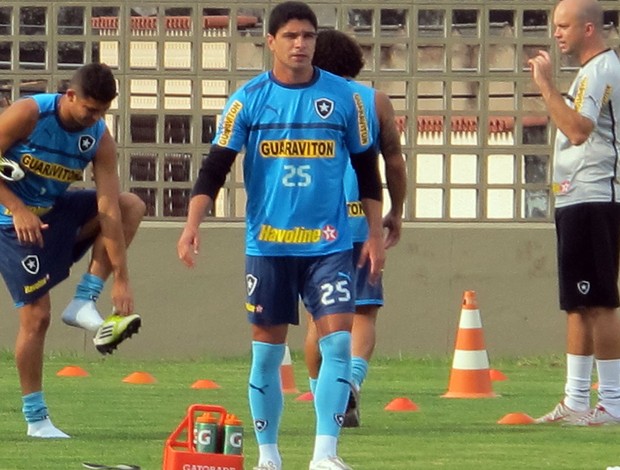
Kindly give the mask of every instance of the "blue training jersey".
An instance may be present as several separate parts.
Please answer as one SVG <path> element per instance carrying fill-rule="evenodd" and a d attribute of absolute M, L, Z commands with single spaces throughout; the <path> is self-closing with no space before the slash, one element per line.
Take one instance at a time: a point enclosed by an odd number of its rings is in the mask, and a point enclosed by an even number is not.
<path fill-rule="evenodd" d="M 367 222 L 360 199 L 357 177 L 353 168 L 349 163 L 345 176 L 345 195 L 347 202 L 349 221 L 352 231 L 353 242 L 364 242 L 368 237 L 369 230 Z M 349 83 L 355 93 L 358 93 L 364 104 L 370 139 L 374 147 L 378 152 L 380 126 L 375 104 L 375 89 L 354 81 L 349 81 Z"/>
<path fill-rule="evenodd" d="M 26 176 L 18 181 L 5 183 L 35 213 L 42 214 L 54 205 L 56 198 L 64 192 L 72 182 L 83 180 L 83 170 L 95 156 L 100 140 L 104 133 L 106 126 L 103 120 L 88 128 L 77 131 L 69 131 L 63 128 L 58 115 L 58 101 L 62 95 L 55 93 L 41 93 L 25 99 L 33 99 L 39 107 L 39 118 L 31 134 L 24 140 L 17 142 L 4 153 L 5 157 L 19 163 Z M 7 208 L 0 204 L 0 225 L 12 224 L 12 217 Z"/>
<path fill-rule="evenodd" d="M 247 195 L 246 212 L 246 254 L 257 256 L 307 256 L 322 255 L 350 249 L 352 245 L 351 232 L 348 223 L 343 181 L 350 153 L 361 153 L 369 147 L 370 142 L 362 100 L 342 78 L 316 68 L 311 83 L 300 85 L 286 85 L 277 81 L 271 72 L 264 72 L 251 80 L 233 94 L 227 103 L 213 143 L 239 152 L 245 145 L 244 178 Z"/>

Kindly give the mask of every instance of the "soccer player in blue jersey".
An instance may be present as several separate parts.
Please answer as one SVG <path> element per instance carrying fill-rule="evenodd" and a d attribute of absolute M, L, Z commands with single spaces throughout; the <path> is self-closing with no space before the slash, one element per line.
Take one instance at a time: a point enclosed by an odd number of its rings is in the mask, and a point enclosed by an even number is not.
<path fill-rule="evenodd" d="M 199 225 L 216 197 L 237 154 L 245 147 L 244 178 L 247 194 L 246 217 L 246 311 L 252 326 L 252 361 L 249 380 L 249 399 L 259 451 L 257 470 L 280 470 L 282 466 L 278 438 L 283 399 L 279 373 L 289 325 L 299 323 L 298 301 L 300 297 L 315 319 L 323 361 L 316 388 L 315 407 L 317 422 L 313 456 L 309 468 L 313 470 L 334 470 L 351 469 L 337 456 L 337 445 L 350 389 L 351 371 L 351 330 L 355 308 L 351 230 L 348 223 L 343 181 L 347 165 L 351 161 L 358 178 L 362 204 L 369 224 L 369 235 L 362 251 L 361 261 L 370 260 L 370 279 L 377 280 L 384 265 L 381 190 L 376 154 L 370 142 L 362 100 L 349 86 L 346 80 L 313 67 L 311 63 L 317 34 L 317 18 L 306 3 L 288 1 L 275 6 L 269 19 L 267 42 L 273 57 L 273 68 L 249 81 L 230 97 L 212 146 L 195 182 L 186 224 L 178 242 L 178 256 L 189 267 L 193 267 L 200 243 Z"/>
<path fill-rule="evenodd" d="M 69 276 L 70 267 L 92 247 L 92 253 L 87 272 L 78 285 L 75 297 L 61 316 L 64 322 L 96 333 L 94 341 L 100 353 L 110 353 L 123 340 L 137 331 L 141 321 L 139 316 L 132 313 L 134 301 L 128 275 L 126 248 L 136 232 L 145 211 L 145 205 L 136 195 L 120 192 L 115 143 L 102 118 L 116 96 L 116 83 L 110 68 L 101 64 L 90 64 L 77 69 L 65 94 L 45 93 L 18 100 L 0 114 L 0 150 L 3 155 L 0 189 L 0 270 L 19 313 L 19 329 L 16 342 L 15 355 L 23 397 L 23 412 L 28 425 L 27 435 L 42 438 L 65 438 L 70 437 L 52 424 L 42 392 L 42 373 L 45 336 L 51 320 L 50 290 Z M 104 321 L 95 308 L 95 303 L 109 274 L 113 274 L 112 301 L 116 313 Z M 91 163 L 96 190 L 66 191 L 72 182 L 83 180 L 84 169 Z"/>
<path fill-rule="evenodd" d="M 400 144 L 400 134 L 395 122 L 394 110 L 388 96 L 382 92 L 352 80 L 360 73 L 364 65 L 363 52 L 356 40 L 341 31 L 325 30 L 318 34 L 313 61 L 314 65 L 349 80 L 351 86 L 362 98 L 372 141 L 383 157 L 388 190 L 391 206 L 383 221 L 383 225 L 387 230 L 385 245 L 386 249 L 396 245 L 401 237 L 402 213 L 407 184 L 406 167 Z M 376 341 L 376 320 L 379 309 L 383 304 L 383 287 L 380 281 L 373 284 L 369 282 L 369 268 L 367 264 L 356 269 L 356 311 L 352 332 L 352 387 L 343 427 L 356 427 L 360 425 L 359 394 L 361 386 L 366 377 Z M 350 224 L 353 231 L 355 263 L 368 233 L 368 227 L 360 204 L 358 186 L 353 170 L 349 165 L 345 181 L 345 187 Z M 317 344 L 317 332 L 310 315 L 305 344 L 305 359 L 309 374 L 311 390 L 314 392 L 321 359 Z"/>

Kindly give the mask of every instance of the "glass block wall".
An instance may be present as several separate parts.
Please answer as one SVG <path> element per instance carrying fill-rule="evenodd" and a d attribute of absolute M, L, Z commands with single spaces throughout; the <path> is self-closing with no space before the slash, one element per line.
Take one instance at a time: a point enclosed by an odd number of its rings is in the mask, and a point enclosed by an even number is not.
<path fill-rule="evenodd" d="M 575 64 L 557 54 L 553 38 L 553 1 L 415 1 L 308 1 L 315 8 L 321 28 L 337 28 L 355 36 L 365 51 L 366 65 L 359 79 L 389 94 L 405 131 L 401 135 L 410 184 L 405 213 L 406 221 L 541 222 L 551 221 L 552 195 L 549 189 L 553 130 L 541 99 L 531 81 L 526 61 L 541 48 L 552 52 L 558 86 L 565 92 L 575 74 Z M 184 220 L 191 187 L 208 149 L 227 97 L 236 87 L 270 66 L 269 50 L 265 47 L 266 19 L 274 2 L 231 1 L 218 3 L 189 0 L 181 6 L 172 1 L 8 1 L 0 4 L 0 107 L 32 93 L 62 90 L 75 67 L 93 61 L 105 62 L 114 69 L 120 92 L 105 120 L 118 143 L 119 165 L 123 188 L 138 194 L 146 201 L 150 220 Z M 243 218 L 245 201 L 240 154 L 211 215 L 228 221 Z M 620 51 L 618 1 L 604 1 L 606 31 L 611 46 Z M 92 185 L 88 177 L 83 186 Z"/>

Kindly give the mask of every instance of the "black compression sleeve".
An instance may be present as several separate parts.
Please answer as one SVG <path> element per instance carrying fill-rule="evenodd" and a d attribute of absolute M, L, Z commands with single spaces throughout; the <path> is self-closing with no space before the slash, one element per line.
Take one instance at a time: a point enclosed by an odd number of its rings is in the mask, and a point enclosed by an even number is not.
<path fill-rule="evenodd" d="M 220 189 L 223 185 L 238 152 L 227 148 L 213 145 L 208 155 L 203 161 L 196 181 L 192 190 L 191 196 L 202 194 L 210 196 L 214 201 Z"/>
<path fill-rule="evenodd" d="M 356 154 L 351 154 L 351 162 L 357 176 L 360 198 L 361 199 L 367 198 L 379 201 L 382 201 L 382 185 L 377 163 L 377 154 L 371 147 L 364 152 Z"/>

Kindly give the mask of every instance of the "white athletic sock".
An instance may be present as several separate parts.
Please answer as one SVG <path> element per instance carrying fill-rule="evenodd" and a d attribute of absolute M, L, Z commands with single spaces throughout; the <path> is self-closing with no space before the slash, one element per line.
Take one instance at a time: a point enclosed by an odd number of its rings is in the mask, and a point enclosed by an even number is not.
<path fill-rule="evenodd" d="M 272 468 L 275 470 L 280 470 L 282 465 L 281 458 L 277 444 L 260 444 L 259 447 L 259 466 L 263 465 L 270 469 Z"/>
<path fill-rule="evenodd" d="M 62 315 L 62 321 L 68 325 L 82 328 L 95 333 L 104 321 L 97 310 L 93 300 L 86 300 L 74 298 L 65 309 Z"/>
<path fill-rule="evenodd" d="M 620 417 L 620 359 L 604 360 L 596 360 L 599 383 L 598 394 L 600 403 L 609 413 L 615 417 Z"/>
<path fill-rule="evenodd" d="M 337 456 L 337 448 L 338 438 L 333 436 L 325 435 L 317 435 L 315 438 L 315 442 L 314 451 L 313 455 L 312 462 L 317 462 L 324 459 Z"/>
<path fill-rule="evenodd" d="M 570 354 L 566 354 L 567 366 L 567 371 L 564 404 L 574 411 L 584 411 L 590 408 L 590 399 L 591 377 L 594 357 Z"/>
<path fill-rule="evenodd" d="M 71 437 L 54 426 L 49 418 L 47 418 L 42 420 L 31 423 L 28 423 L 27 435 L 31 437 L 44 438 L 69 438 Z"/>

